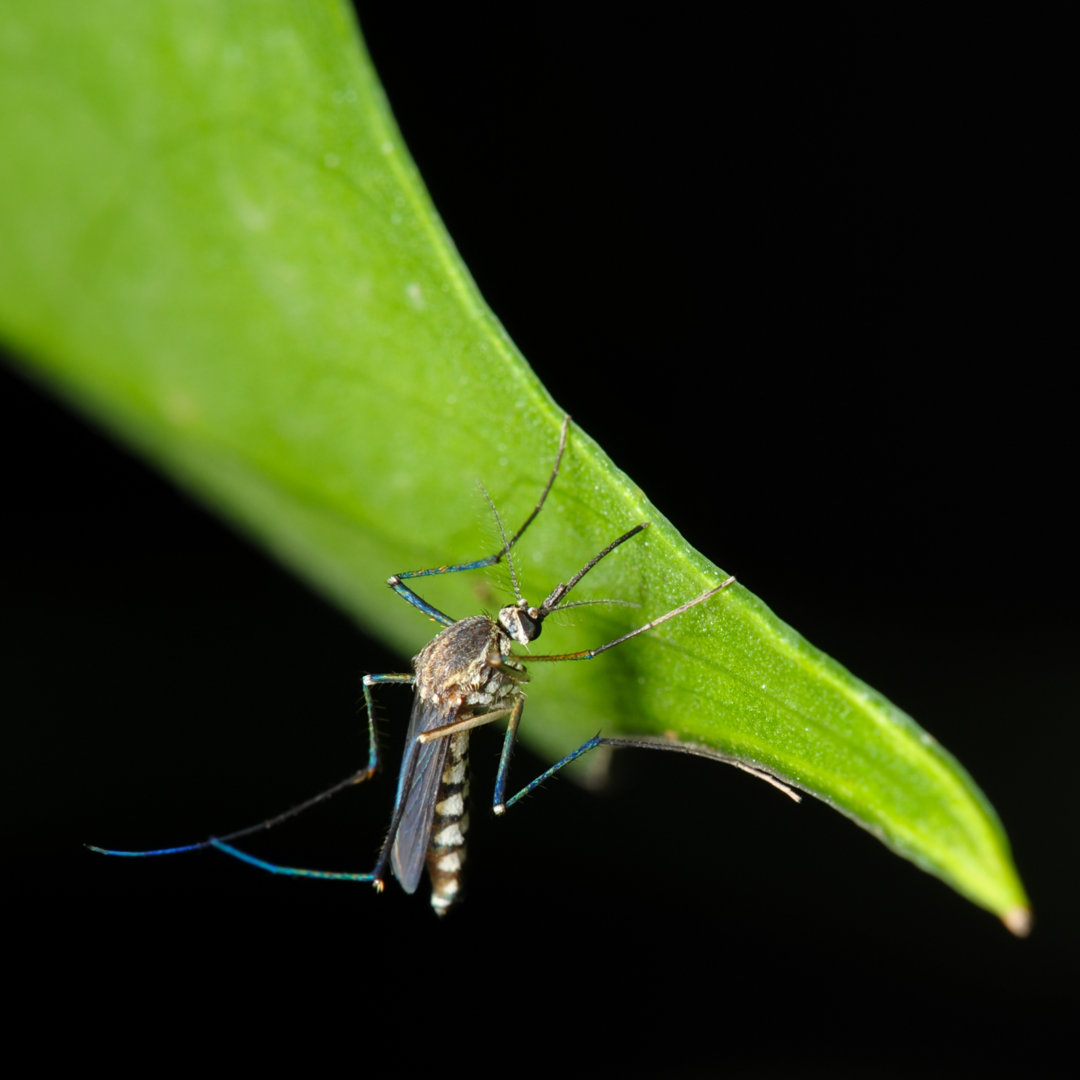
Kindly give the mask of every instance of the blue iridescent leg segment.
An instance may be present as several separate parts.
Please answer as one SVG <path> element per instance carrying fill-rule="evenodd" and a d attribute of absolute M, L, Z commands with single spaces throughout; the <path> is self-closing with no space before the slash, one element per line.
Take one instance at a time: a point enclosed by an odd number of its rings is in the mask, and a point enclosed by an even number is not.
<path fill-rule="evenodd" d="M 699 744 L 680 742 L 672 738 L 653 736 L 604 737 L 598 734 L 546 770 L 509 799 L 503 801 L 508 769 L 513 747 L 513 739 L 505 740 L 497 778 L 493 810 L 497 816 L 534 790 L 567 765 L 600 746 L 645 749 L 681 753 L 704 758 L 732 766 L 771 785 L 797 803 L 801 801 L 801 796 L 788 784 L 764 769 L 755 766 L 735 756 Z"/>
<path fill-rule="evenodd" d="M 372 871 L 359 873 L 315 870 L 272 863 L 235 848 L 224 841 L 234 838 L 236 834 L 220 839 L 211 839 L 201 846 L 211 846 L 234 858 L 271 873 L 279 875 L 374 884 L 377 890 L 381 892 L 384 886 L 386 869 L 404 809 L 404 802 L 399 799 L 387 835 Z M 403 790 L 408 790 L 415 772 L 420 744 L 415 740 L 407 749 L 406 758 L 402 765 L 401 784 Z M 367 696 L 367 681 L 380 682 L 413 681 L 411 676 L 376 676 L 365 677 L 365 696 Z"/>
<path fill-rule="evenodd" d="M 540 786 L 561 769 L 598 746 L 608 742 L 598 734 L 546 770 L 509 799 L 505 800 L 505 793 L 513 751 L 517 737 L 517 732 L 523 710 L 524 699 L 518 699 L 512 711 L 504 738 L 496 780 L 493 802 L 493 810 L 496 815 L 501 815 L 508 808 Z"/>
<path fill-rule="evenodd" d="M 557 476 L 565 450 L 570 420 L 568 414 L 563 421 L 558 449 L 554 466 L 539 500 L 524 522 L 513 536 L 509 538 L 497 552 L 489 556 L 470 562 L 425 569 L 399 572 L 388 578 L 388 585 L 401 597 L 444 627 L 452 626 L 456 621 L 431 605 L 403 582 L 413 579 L 480 569 L 500 563 L 507 555 L 541 511 Z M 488 503 L 492 502 L 491 498 L 481 486 Z"/>
<path fill-rule="evenodd" d="M 283 866 L 268 862 L 235 848 L 221 840 L 211 839 L 209 845 L 230 856 L 246 863 L 274 874 L 331 880 L 339 880 L 366 883 L 375 882 L 381 885 L 381 878 L 377 877 L 375 872 L 361 873 L 322 871 Z"/>
<path fill-rule="evenodd" d="M 379 765 L 378 746 L 374 720 L 374 709 L 371 687 L 382 684 L 411 685 L 414 681 L 413 674 L 369 674 L 363 678 L 363 691 L 367 716 L 369 755 L 365 767 L 332 787 L 278 815 L 254 825 L 214 838 L 191 844 L 159 849 L 134 851 L 107 849 L 94 845 L 86 845 L 90 850 L 103 854 L 122 857 L 146 857 L 176 854 L 212 848 L 271 872 L 299 876 L 324 877 L 339 880 L 375 881 L 375 874 L 352 874 L 315 871 L 277 866 L 240 851 L 228 842 L 269 829 L 325 801 L 342 790 L 364 782 L 374 774 Z"/>

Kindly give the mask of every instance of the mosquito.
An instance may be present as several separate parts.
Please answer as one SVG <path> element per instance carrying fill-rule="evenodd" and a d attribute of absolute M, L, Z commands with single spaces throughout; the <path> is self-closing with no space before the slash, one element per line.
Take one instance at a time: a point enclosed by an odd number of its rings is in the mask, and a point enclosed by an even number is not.
<path fill-rule="evenodd" d="M 366 766 L 345 780 L 281 814 L 253 826 L 195 844 L 144 851 L 118 851 L 91 846 L 91 850 L 107 855 L 139 857 L 183 853 L 212 847 L 249 864 L 276 874 L 371 883 L 382 892 L 388 866 L 406 893 L 416 892 L 425 866 L 432 884 L 431 903 L 436 914 L 445 914 L 460 897 L 468 828 L 469 736 L 472 729 L 505 719 L 506 726 L 494 789 L 493 812 L 500 815 L 569 764 L 600 746 L 672 749 L 717 758 L 774 782 L 773 778 L 727 756 L 699 747 L 662 739 L 594 736 L 551 766 L 507 800 L 505 796 L 510 766 L 525 702 L 524 686 L 529 680 L 523 657 L 514 652 L 514 645 L 527 646 L 539 638 L 546 619 L 554 613 L 601 601 L 567 601 L 569 594 L 596 565 L 650 525 L 642 521 L 597 552 L 567 582 L 557 585 L 538 607 L 523 597 L 511 556 L 512 549 L 542 510 L 559 472 L 566 449 L 570 418 L 565 416 L 553 468 L 537 503 L 518 530 L 508 539 L 491 498 L 484 489 L 503 543 L 495 554 L 470 562 L 393 574 L 387 583 L 391 590 L 443 627 L 414 659 L 411 673 L 368 674 L 363 679 L 369 752 Z M 273 864 L 234 847 L 230 841 L 270 828 L 329 798 L 340 790 L 368 780 L 379 766 L 372 690 L 387 683 L 413 686 L 413 701 L 391 822 L 373 870 L 366 873 L 322 871 Z M 454 620 L 421 597 L 407 582 L 426 577 L 475 570 L 501 563 L 506 560 L 516 600 L 493 617 L 485 613 Z M 529 663 L 588 660 L 651 630 L 715 596 L 736 580 L 731 577 L 654 619 L 595 648 L 569 653 L 527 656 Z"/>

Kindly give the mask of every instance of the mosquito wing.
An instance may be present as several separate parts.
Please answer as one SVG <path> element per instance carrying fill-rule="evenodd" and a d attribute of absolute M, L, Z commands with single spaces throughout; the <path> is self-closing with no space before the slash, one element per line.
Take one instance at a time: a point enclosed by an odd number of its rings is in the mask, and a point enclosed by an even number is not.
<path fill-rule="evenodd" d="M 419 884 L 429 843 L 438 791 L 450 740 L 443 738 L 419 745 L 416 740 L 421 733 L 448 723 L 453 718 L 427 702 L 422 702 L 417 694 L 414 701 L 405 747 L 405 754 L 394 811 L 403 803 L 404 807 L 393 845 L 391 856 L 392 871 L 406 893 L 413 893 Z M 410 753 L 417 757 L 408 791 L 402 790 Z"/>

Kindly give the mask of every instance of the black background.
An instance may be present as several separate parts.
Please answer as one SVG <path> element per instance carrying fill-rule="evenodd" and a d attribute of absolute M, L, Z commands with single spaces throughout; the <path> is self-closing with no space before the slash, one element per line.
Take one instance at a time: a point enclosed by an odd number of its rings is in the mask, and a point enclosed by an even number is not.
<path fill-rule="evenodd" d="M 403 669 L 394 657 L 125 453 L 7 372 L 1 374 L 5 471 L 6 864 L 11 947 L 31 958 L 23 988 L 29 1001 L 69 1002 L 108 1045 L 124 1031 L 198 1048 L 209 1034 L 250 1063 L 302 1046 L 319 1069 L 348 1044 L 356 1071 L 450 1059 L 502 1074 L 596 1063 L 659 1073 L 882 1075 L 1058 1069 L 1054 1057 L 1075 1017 L 1075 706 L 1065 678 L 1076 667 L 1067 507 L 1075 500 L 1066 281 L 1075 238 L 1068 214 L 1065 32 L 1053 5 L 1021 14 L 775 10 L 702 22 L 687 9 L 599 15 L 539 7 L 517 13 L 359 5 L 370 48 L 401 127 L 450 232 L 491 305 L 555 397 L 695 544 L 813 641 L 911 713 L 966 764 L 1002 815 L 1036 910 L 1035 934 L 1025 942 L 821 805 L 788 801 L 737 772 L 667 755 L 628 755 L 600 797 L 558 782 L 496 823 L 486 810 L 498 736 L 477 737 L 469 902 L 438 924 L 421 895 L 273 878 L 214 855 L 130 862 L 90 856 L 81 842 L 173 843 L 260 818 L 350 772 L 366 753 L 353 711 L 361 672 Z M 365 869 L 390 812 L 391 778 L 279 831 L 273 856 L 284 862 Z"/>

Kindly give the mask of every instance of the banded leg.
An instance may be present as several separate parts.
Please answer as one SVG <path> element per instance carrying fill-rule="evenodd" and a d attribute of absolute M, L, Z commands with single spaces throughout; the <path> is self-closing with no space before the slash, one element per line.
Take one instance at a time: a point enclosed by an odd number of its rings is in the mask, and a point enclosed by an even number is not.
<path fill-rule="evenodd" d="M 257 824 L 197 843 L 167 848 L 136 851 L 107 849 L 94 845 L 86 845 L 90 850 L 101 854 L 124 857 L 145 857 L 183 853 L 211 848 L 215 848 L 233 857 L 274 873 L 344 880 L 379 882 L 374 874 L 356 874 L 318 871 L 278 866 L 252 856 L 233 847 L 229 842 L 260 831 L 268 830 L 328 799 L 344 789 L 364 782 L 374 774 L 379 765 L 378 746 L 374 720 L 374 708 L 371 690 L 373 686 L 384 684 L 411 685 L 414 681 L 413 674 L 367 674 L 363 679 L 363 691 L 367 716 L 369 747 L 368 761 L 364 768 L 329 788 L 275 816 Z"/>

